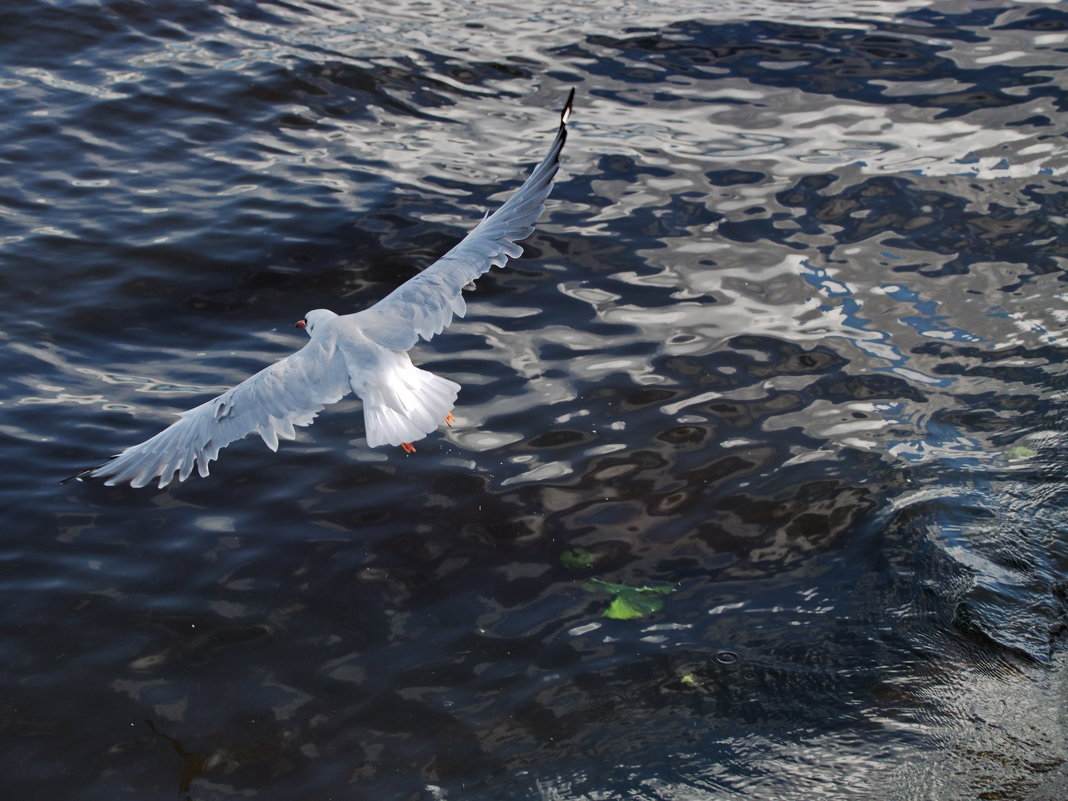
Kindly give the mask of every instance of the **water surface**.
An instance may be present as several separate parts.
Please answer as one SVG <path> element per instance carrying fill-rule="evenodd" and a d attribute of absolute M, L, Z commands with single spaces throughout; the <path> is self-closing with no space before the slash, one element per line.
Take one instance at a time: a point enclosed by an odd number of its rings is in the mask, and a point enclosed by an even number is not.
<path fill-rule="evenodd" d="M 0 534 L 0 734 L 6 799 L 894 799 L 1059 798 L 1066 781 L 1064 631 L 1068 607 L 1064 428 L 1068 17 L 1059 5 L 1028 2 L 590 3 L 556 5 L 304 2 L 36 2 L 7 11 L 0 29 L 4 179 L 0 185 L 0 284 L 7 307 L 0 414 L 7 463 Z M 159 491 L 56 481 L 138 440 L 302 343 L 291 323 L 313 307 L 358 311 L 431 263 L 514 187 L 549 144 L 568 87 L 579 92 L 561 178 L 523 258 L 479 281 L 466 318 L 413 353 L 418 364 L 462 383 L 455 428 L 427 437 L 416 456 L 366 447 L 358 401 L 342 402 L 275 455 L 250 438 L 227 449 L 209 477 Z M 603 617 L 612 597 L 587 581 L 670 587 L 661 609 L 634 621 Z M 591 554 L 584 568 L 563 556 L 578 547 Z"/>

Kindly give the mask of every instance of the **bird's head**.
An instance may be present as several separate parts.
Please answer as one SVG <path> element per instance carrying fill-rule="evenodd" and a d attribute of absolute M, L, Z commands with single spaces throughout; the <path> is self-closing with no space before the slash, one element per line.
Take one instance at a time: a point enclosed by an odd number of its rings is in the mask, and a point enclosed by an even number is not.
<path fill-rule="evenodd" d="M 307 332 L 309 336 L 314 336 L 315 328 L 327 321 L 337 317 L 337 314 L 327 309 L 317 309 L 307 313 L 305 318 L 296 322 L 295 327 L 302 328 Z"/>

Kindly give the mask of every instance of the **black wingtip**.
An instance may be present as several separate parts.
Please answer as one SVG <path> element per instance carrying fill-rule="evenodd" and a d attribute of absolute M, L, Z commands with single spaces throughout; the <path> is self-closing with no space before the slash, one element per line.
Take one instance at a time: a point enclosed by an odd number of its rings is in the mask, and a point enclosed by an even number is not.
<path fill-rule="evenodd" d="M 564 144 L 567 139 L 567 124 L 571 114 L 576 88 L 572 87 L 560 115 L 560 122 L 555 143 L 554 148 L 550 153 L 551 163 L 555 164 L 559 162 L 559 156 Z"/>
<path fill-rule="evenodd" d="M 99 465 L 86 468 L 73 475 L 70 476 L 59 481 L 59 485 L 64 485 L 72 481 L 83 481 L 89 475 L 107 464 L 107 460 Z M 115 458 L 114 456 L 109 458 L 109 460 Z"/>
<path fill-rule="evenodd" d="M 58 484 L 62 486 L 72 481 L 78 481 L 80 482 L 84 480 L 83 476 L 86 476 L 98 468 L 99 467 L 90 467 L 92 468 L 87 468 L 73 475 L 67 477 L 59 481 Z"/>
<path fill-rule="evenodd" d="M 562 128 L 565 127 L 570 117 L 576 90 L 573 86 L 570 91 L 566 102 L 561 112 L 560 118 L 561 122 L 560 123 Z"/>

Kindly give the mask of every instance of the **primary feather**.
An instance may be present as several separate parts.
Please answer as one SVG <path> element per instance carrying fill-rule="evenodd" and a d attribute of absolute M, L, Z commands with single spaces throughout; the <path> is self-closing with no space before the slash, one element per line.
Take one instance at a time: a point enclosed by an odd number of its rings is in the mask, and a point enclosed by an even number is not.
<path fill-rule="evenodd" d="M 517 243 L 531 234 L 552 188 L 565 138 L 574 95 L 572 88 L 562 113 L 558 131 L 548 153 L 518 190 L 495 212 L 485 218 L 458 244 L 437 261 L 367 310 L 341 316 L 323 308 L 309 312 L 303 324 L 311 340 L 300 350 L 266 368 L 221 395 L 179 415 L 180 419 L 154 437 L 127 449 L 103 465 L 79 474 L 102 479 L 109 485 L 127 482 L 138 488 L 157 478 L 161 489 L 176 477 L 183 482 L 195 468 L 204 477 L 222 447 L 255 431 L 273 451 L 281 439 L 294 439 L 294 427 L 308 425 L 325 406 L 337 402 L 351 390 L 363 400 L 368 445 L 406 445 L 429 434 L 451 413 L 460 385 L 413 366 L 406 352 L 421 338 L 429 340 L 467 310 L 461 290 L 492 267 L 502 265 L 523 252 Z"/>

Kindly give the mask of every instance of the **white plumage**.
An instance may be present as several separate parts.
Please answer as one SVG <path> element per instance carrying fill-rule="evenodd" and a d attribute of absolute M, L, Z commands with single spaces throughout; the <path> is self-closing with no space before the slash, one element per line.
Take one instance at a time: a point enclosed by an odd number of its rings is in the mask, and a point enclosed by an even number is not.
<path fill-rule="evenodd" d="M 208 476 L 209 466 L 224 446 L 256 431 L 271 450 L 277 450 L 279 439 L 293 439 L 295 427 L 309 425 L 323 408 L 353 392 L 362 399 L 368 446 L 401 445 L 412 451 L 410 443 L 424 437 L 450 418 L 460 385 L 414 366 L 406 353 L 421 338 L 428 340 L 448 326 L 454 315 L 464 316 L 463 288 L 491 268 L 523 253 L 517 242 L 530 235 L 554 183 L 574 95 L 572 90 L 561 114 L 560 128 L 548 153 L 519 189 L 497 211 L 483 219 L 463 240 L 432 265 L 367 310 L 343 316 L 322 308 L 308 313 L 298 325 L 305 328 L 311 339 L 302 349 L 268 367 L 214 399 L 180 414 L 179 420 L 155 436 L 120 453 L 105 464 L 78 475 L 104 479 L 110 485 L 127 482 L 138 488 L 158 477 L 161 489 L 177 476 L 183 482 L 196 466 L 200 476 Z"/>

